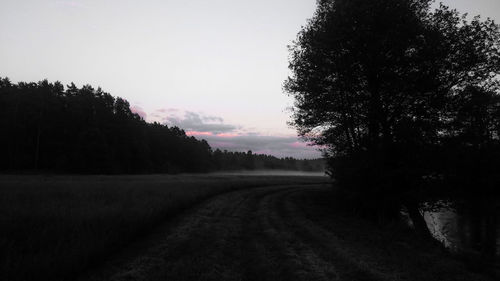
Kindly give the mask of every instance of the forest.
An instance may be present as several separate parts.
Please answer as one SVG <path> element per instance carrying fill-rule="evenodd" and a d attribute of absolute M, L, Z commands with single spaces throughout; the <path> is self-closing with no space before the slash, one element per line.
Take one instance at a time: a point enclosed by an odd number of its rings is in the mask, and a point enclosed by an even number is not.
<path fill-rule="evenodd" d="M 59 82 L 50 83 L 46 80 L 28 83 L 23 82 L 13 83 L 7 78 L 0 78 L 0 129 L 3 136 L 0 140 L 0 171 L 12 173 L 27 172 L 101 174 L 179 173 L 231 170 L 275 169 L 286 170 L 322 171 L 324 164 L 322 159 L 308 160 L 299 160 L 288 157 L 280 158 L 268 155 L 255 154 L 251 151 L 237 152 L 213 150 L 206 141 L 189 136 L 180 128 L 157 123 L 149 123 L 131 111 L 129 103 L 120 97 L 115 98 L 101 89 L 86 85 L 79 88 L 72 83 L 66 87 Z"/>

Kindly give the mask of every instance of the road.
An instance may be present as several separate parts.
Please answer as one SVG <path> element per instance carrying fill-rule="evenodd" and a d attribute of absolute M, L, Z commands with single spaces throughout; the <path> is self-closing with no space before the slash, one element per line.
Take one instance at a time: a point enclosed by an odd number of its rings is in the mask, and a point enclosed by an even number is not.
<path fill-rule="evenodd" d="M 399 264 L 397 255 L 404 255 L 409 245 L 395 241 L 401 250 L 389 249 L 385 252 L 379 249 L 370 249 L 373 241 L 364 242 L 360 239 L 350 237 L 349 228 L 343 229 L 342 222 L 332 223 L 324 209 L 317 207 L 328 201 L 331 187 L 327 185 L 288 185 L 247 189 L 220 195 L 209 200 L 183 215 L 154 238 L 155 242 L 149 245 L 147 251 L 133 254 L 134 258 L 108 266 L 107 270 L 87 276 L 86 280 L 267 280 L 434 280 L 435 275 L 427 275 L 419 268 L 412 270 L 404 269 L 416 264 L 410 261 L 410 266 L 403 261 Z M 422 254 L 422 260 L 416 263 L 427 269 L 433 265 L 425 264 L 426 255 Z M 446 272 L 447 263 L 439 264 L 439 270 Z M 407 259 L 420 258 L 418 254 L 413 253 Z M 396 255 L 396 260 L 383 261 L 392 255 Z M 442 274 L 435 280 L 449 280 Z M 358 231 L 364 226 L 350 225 Z M 470 280 L 460 278 L 451 280 Z"/>

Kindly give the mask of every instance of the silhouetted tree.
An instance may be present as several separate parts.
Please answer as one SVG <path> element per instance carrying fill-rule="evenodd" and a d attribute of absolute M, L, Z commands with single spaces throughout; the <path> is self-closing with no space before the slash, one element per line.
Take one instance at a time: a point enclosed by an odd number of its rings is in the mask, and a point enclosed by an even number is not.
<path fill-rule="evenodd" d="M 38 83 L 23 83 L 13 84 L 6 78 L 2 78 L 0 84 L 0 128 L 2 132 L 1 149 L 0 169 L 5 171 L 36 170 L 59 172 L 100 173 L 123 173 L 205 171 L 210 169 L 207 158 L 211 151 L 206 142 L 188 138 L 182 130 L 157 124 L 148 124 L 137 115 L 131 112 L 128 102 L 120 98 L 115 98 L 99 89 L 86 85 L 80 88 L 71 83 L 65 90 L 61 82 L 51 83 L 45 80 Z M 189 154 L 190 157 L 182 157 Z"/>
<path fill-rule="evenodd" d="M 229 152 L 213 151 L 207 142 L 187 135 L 182 129 L 156 123 L 147 123 L 131 111 L 129 103 L 121 98 L 115 98 L 101 89 L 94 89 L 90 84 L 79 88 L 72 83 L 65 88 L 60 82 L 50 83 L 46 80 L 35 83 L 11 83 L 9 79 L 0 77 L 0 130 L 2 134 L 0 141 L 0 171 L 26 171 L 92 173 L 158 173 L 207 172 L 217 170 L 242 170 L 272 168 L 278 169 L 299 170 L 306 164 L 314 170 L 322 170 L 322 160 L 300 160 L 298 165 L 290 165 L 287 160 L 265 155 L 257 155 L 250 152 Z"/>
<path fill-rule="evenodd" d="M 402 205 L 407 207 L 416 225 L 425 235 L 429 234 L 417 207 L 430 190 L 422 187 L 429 176 L 439 172 L 444 163 L 437 155 L 444 156 L 444 142 L 457 128 L 461 114 L 452 114 L 449 107 L 453 100 L 464 106 L 463 100 L 471 88 L 485 89 L 494 96 L 498 95 L 499 55 L 499 27 L 491 20 L 482 21 L 477 17 L 470 21 L 443 5 L 431 12 L 431 1 L 411 0 L 319 0 L 315 15 L 300 32 L 290 51 L 292 76 L 285 82 L 285 90 L 295 98 L 292 123 L 303 137 L 326 147 L 326 156 L 330 158 L 330 173 L 336 178 L 348 197 L 356 198 L 351 202 L 367 213 L 384 217 L 397 215 Z"/>

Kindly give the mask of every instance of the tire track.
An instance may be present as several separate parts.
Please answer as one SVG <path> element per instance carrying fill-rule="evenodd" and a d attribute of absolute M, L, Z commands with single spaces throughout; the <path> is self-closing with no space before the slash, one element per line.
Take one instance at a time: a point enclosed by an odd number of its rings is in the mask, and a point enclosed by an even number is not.
<path fill-rule="evenodd" d="M 112 273 L 92 280 L 236 280 L 319 280 L 372 280 L 376 281 L 391 280 L 415 280 L 410 276 L 406 276 L 393 268 L 377 263 L 376 257 L 367 255 L 362 251 L 353 250 L 351 245 L 336 235 L 330 224 L 319 218 L 310 216 L 320 209 L 306 199 L 312 194 L 326 194 L 330 186 L 326 185 L 288 185 L 282 186 L 265 187 L 236 191 L 218 196 L 199 206 L 183 216 L 147 254 L 142 255 L 131 262 L 123 265 Z"/>
<path fill-rule="evenodd" d="M 380 272 L 375 264 L 369 264 L 363 260 L 363 256 L 353 256 L 344 248 L 343 243 L 336 235 L 307 218 L 303 210 L 295 202 L 294 197 L 303 196 L 309 192 L 316 191 L 313 189 L 308 189 L 300 188 L 287 193 L 277 201 L 273 209 L 276 214 L 274 218 L 278 221 L 285 222 L 287 228 L 285 231 L 292 233 L 301 244 L 306 256 L 311 264 L 316 265 L 316 268 L 323 271 L 324 280 L 374 280 L 392 280 L 391 276 Z M 317 191 L 322 189 L 315 189 Z"/>

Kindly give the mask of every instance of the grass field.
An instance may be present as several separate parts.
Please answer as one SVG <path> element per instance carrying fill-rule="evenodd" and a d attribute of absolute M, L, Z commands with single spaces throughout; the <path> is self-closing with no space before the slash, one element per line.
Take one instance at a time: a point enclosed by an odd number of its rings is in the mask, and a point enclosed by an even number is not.
<path fill-rule="evenodd" d="M 185 175 L 173 176 L 153 175 L 151 176 L 0 176 L 0 272 L 0 280 L 53 280 L 64 279 L 93 265 L 101 262 L 106 257 L 140 236 L 146 234 L 155 226 L 183 210 L 211 196 L 233 190 L 261 186 L 317 182 L 326 182 L 326 177 L 315 177 L 218 175 Z"/>

